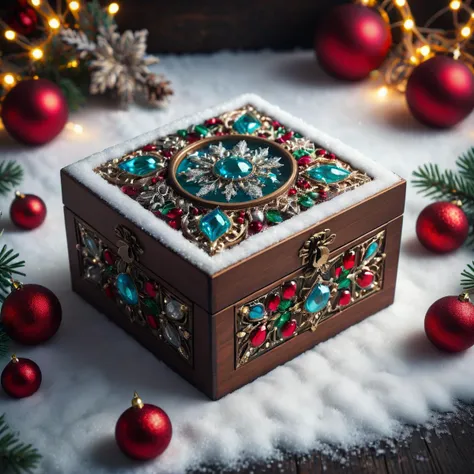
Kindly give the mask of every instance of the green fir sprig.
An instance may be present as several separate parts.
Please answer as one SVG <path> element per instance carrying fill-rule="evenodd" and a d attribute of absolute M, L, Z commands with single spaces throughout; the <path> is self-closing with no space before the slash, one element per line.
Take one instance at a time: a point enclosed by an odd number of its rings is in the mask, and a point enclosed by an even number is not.
<path fill-rule="evenodd" d="M 24 276 L 26 275 L 18 270 L 23 267 L 25 264 L 24 260 L 18 260 L 19 254 L 14 252 L 13 249 L 10 249 L 4 244 L 0 252 L 0 303 L 10 293 L 12 280 L 13 275 Z"/>
<path fill-rule="evenodd" d="M 23 170 L 20 165 L 13 161 L 4 161 L 0 163 L 0 195 L 5 195 L 13 189 L 14 187 L 19 185 L 23 177 Z"/>
<path fill-rule="evenodd" d="M 468 245 L 474 246 L 474 147 L 472 147 L 456 159 L 457 170 L 441 170 L 437 164 L 429 163 L 421 166 L 413 172 L 414 178 L 412 182 L 421 194 L 434 200 L 444 200 L 449 201 L 456 200 L 460 200 L 462 204 L 462 208 L 468 219 L 470 226 L 468 241 Z M 474 261 L 462 272 L 460 284 L 465 291 L 474 291 Z"/>

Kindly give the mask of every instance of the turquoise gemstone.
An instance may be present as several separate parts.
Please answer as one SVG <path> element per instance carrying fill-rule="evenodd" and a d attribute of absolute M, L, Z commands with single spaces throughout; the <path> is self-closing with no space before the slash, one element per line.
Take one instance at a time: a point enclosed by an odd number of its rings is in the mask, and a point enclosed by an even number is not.
<path fill-rule="evenodd" d="M 307 169 L 306 173 L 310 178 L 316 181 L 321 182 L 328 184 L 335 183 L 344 180 L 351 172 L 338 166 L 325 164 L 308 170 Z"/>
<path fill-rule="evenodd" d="M 238 119 L 234 122 L 233 127 L 236 132 L 243 134 L 250 134 L 258 130 L 261 126 L 261 122 L 256 118 L 249 114 L 244 114 Z"/>
<path fill-rule="evenodd" d="M 212 211 L 206 215 L 202 217 L 199 223 L 199 227 L 202 233 L 212 242 L 216 241 L 220 237 L 226 233 L 231 227 L 231 221 L 221 210 L 217 208 Z"/>
<path fill-rule="evenodd" d="M 330 296 L 330 290 L 328 286 L 321 284 L 316 284 L 311 291 L 305 302 L 304 306 L 306 310 L 310 313 L 315 313 L 321 311 L 327 304 L 329 300 Z"/>
<path fill-rule="evenodd" d="M 363 258 L 363 260 L 367 260 L 373 256 L 376 252 L 378 249 L 378 243 L 375 241 L 369 245 Z"/>
<path fill-rule="evenodd" d="M 230 156 L 225 158 L 224 158 L 217 161 L 214 167 L 215 174 L 223 178 L 231 180 L 241 179 L 247 176 L 252 173 L 253 169 L 252 163 L 248 160 L 244 158 L 236 156 Z"/>
<path fill-rule="evenodd" d="M 120 296 L 126 303 L 130 305 L 134 305 L 138 304 L 138 292 L 134 283 L 131 277 L 126 273 L 121 273 L 117 276 L 116 283 L 116 287 L 118 292 Z"/>
<path fill-rule="evenodd" d="M 144 176 L 153 172 L 157 170 L 160 166 L 157 160 L 152 156 L 144 155 L 140 155 L 142 156 L 137 156 L 129 160 L 123 162 L 118 165 L 119 168 L 131 174 L 139 176 Z"/>
<path fill-rule="evenodd" d="M 254 320 L 259 320 L 263 318 L 265 314 L 265 308 L 263 304 L 259 303 L 251 307 L 249 313 L 249 319 Z"/>

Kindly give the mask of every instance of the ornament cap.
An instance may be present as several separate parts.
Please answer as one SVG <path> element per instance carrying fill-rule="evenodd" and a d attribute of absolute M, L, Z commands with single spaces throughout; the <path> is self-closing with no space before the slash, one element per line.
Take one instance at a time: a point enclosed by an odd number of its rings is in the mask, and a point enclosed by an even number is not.
<path fill-rule="evenodd" d="M 462 302 L 469 302 L 470 300 L 469 295 L 467 292 L 459 295 L 458 299 Z"/>
<path fill-rule="evenodd" d="M 19 290 L 23 288 L 23 284 L 20 282 L 16 280 L 12 279 L 11 281 L 11 285 L 13 290 Z"/>
<path fill-rule="evenodd" d="M 144 403 L 143 402 L 136 391 L 135 390 L 133 398 L 131 402 L 133 408 L 137 408 L 141 409 L 144 407 Z"/>
<path fill-rule="evenodd" d="M 463 204 L 461 200 L 459 199 L 454 199 L 456 200 L 452 200 L 451 203 L 452 204 L 461 208 Z"/>
<path fill-rule="evenodd" d="M 19 361 L 18 356 L 17 358 L 16 354 L 12 354 L 11 358 L 11 362 L 14 363 L 18 363 Z"/>
<path fill-rule="evenodd" d="M 25 195 L 19 191 L 17 190 L 15 193 L 16 198 L 23 199 L 25 198 Z"/>

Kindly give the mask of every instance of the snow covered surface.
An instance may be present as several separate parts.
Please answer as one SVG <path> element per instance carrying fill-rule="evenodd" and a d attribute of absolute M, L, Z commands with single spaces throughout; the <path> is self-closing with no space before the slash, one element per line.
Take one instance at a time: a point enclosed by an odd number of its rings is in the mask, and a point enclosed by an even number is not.
<path fill-rule="evenodd" d="M 19 356 L 34 358 L 44 372 L 41 390 L 28 400 L 10 400 L 0 393 L 0 410 L 27 441 L 33 442 L 45 454 L 39 474 L 127 473 L 176 474 L 199 462 L 229 461 L 272 455 L 276 446 L 302 450 L 324 442 L 347 447 L 389 436 L 397 436 L 404 424 L 427 423 L 434 411 L 450 412 L 456 399 L 474 401 L 474 349 L 453 357 L 438 352 L 424 339 L 423 317 L 430 304 L 441 296 L 459 293 L 459 274 L 473 254 L 466 249 L 447 256 L 433 256 L 422 249 L 415 239 L 414 224 L 419 211 L 428 203 L 409 186 L 396 300 L 394 305 L 217 402 L 211 402 L 105 318 L 70 291 L 60 190 L 59 169 L 99 150 L 251 90 L 312 125 L 358 149 L 406 179 L 417 165 L 432 160 L 444 167 L 453 167 L 456 156 L 472 145 L 474 137 L 473 116 L 455 130 L 440 132 L 421 127 L 409 116 L 402 97 L 391 94 L 385 99 L 377 98 L 374 83 L 348 84 L 335 83 L 318 69 L 310 52 L 264 53 L 164 57 L 160 67 L 171 79 L 177 92 L 168 111 L 150 111 L 134 108 L 125 113 L 104 102 L 93 104 L 71 118 L 85 127 L 83 136 L 66 130 L 54 143 L 33 150 L 14 143 L 0 130 L 1 159 L 16 159 L 25 165 L 26 179 L 20 190 L 41 195 L 47 202 L 49 213 L 46 223 L 37 231 L 24 233 L 14 229 L 7 219 L 11 196 L 2 199 L 4 236 L 2 241 L 14 247 L 26 261 L 27 281 L 39 283 L 51 288 L 61 300 L 64 312 L 63 323 L 57 337 L 44 346 L 35 348 L 12 346 Z M 161 406 L 170 415 L 174 428 L 173 442 L 160 459 L 144 464 L 129 461 L 116 448 L 113 437 L 115 421 L 128 405 L 135 389 L 145 401 Z"/>
<path fill-rule="evenodd" d="M 119 211 L 127 218 L 198 267 L 212 275 L 300 231 L 310 227 L 318 222 L 387 188 L 400 180 L 398 176 L 340 140 L 310 126 L 302 120 L 291 115 L 254 94 L 244 94 L 229 101 L 178 120 L 120 144 L 99 152 L 66 168 L 66 171 Z M 352 165 L 356 169 L 366 172 L 374 180 L 347 193 L 342 194 L 333 199 L 318 205 L 279 225 L 267 229 L 263 232 L 245 240 L 241 244 L 212 257 L 185 238 L 180 231 L 173 230 L 163 221 L 157 218 L 149 211 L 103 179 L 93 171 L 95 167 L 138 149 L 154 140 L 226 112 L 240 108 L 246 104 L 250 104 L 275 119 L 301 133 L 306 138 L 329 150 Z"/>

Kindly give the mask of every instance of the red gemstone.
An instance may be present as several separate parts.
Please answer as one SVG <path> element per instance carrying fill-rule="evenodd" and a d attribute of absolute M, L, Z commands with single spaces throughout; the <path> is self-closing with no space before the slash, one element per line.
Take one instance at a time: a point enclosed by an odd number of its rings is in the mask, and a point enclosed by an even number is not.
<path fill-rule="evenodd" d="M 113 265 L 115 262 L 115 256 L 109 250 L 105 250 L 103 255 L 104 257 L 105 262 L 109 265 Z"/>
<path fill-rule="evenodd" d="M 306 167 L 310 164 L 312 160 L 311 156 L 307 155 L 305 155 L 298 159 L 298 166 L 302 167 Z"/>
<path fill-rule="evenodd" d="M 158 148 L 154 145 L 151 144 L 144 146 L 142 150 L 146 152 L 153 151 L 154 151 Z"/>
<path fill-rule="evenodd" d="M 175 219 L 182 216 L 183 214 L 183 210 L 179 208 L 174 208 L 170 210 L 166 215 L 169 219 Z"/>
<path fill-rule="evenodd" d="M 258 233 L 262 231 L 263 227 L 263 223 L 259 221 L 252 221 L 249 226 L 249 230 L 253 233 Z"/>
<path fill-rule="evenodd" d="M 281 126 L 280 122 L 279 122 L 275 120 L 273 122 L 272 120 L 272 125 L 274 129 L 277 129 L 281 127 Z"/>
<path fill-rule="evenodd" d="M 173 152 L 169 149 L 165 150 L 163 150 L 162 153 L 164 157 L 169 158 L 173 155 Z"/>
<path fill-rule="evenodd" d="M 277 310 L 281 300 L 279 295 L 277 294 L 273 294 L 267 302 L 267 310 L 272 312 Z"/>
<path fill-rule="evenodd" d="M 295 281 L 291 281 L 286 283 L 285 283 L 282 289 L 282 295 L 285 300 L 287 300 L 291 299 L 295 296 L 297 289 L 297 285 Z"/>
<path fill-rule="evenodd" d="M 351 293 L 349 290 L 345 289 L 346 290 L 341 291 L 338 303 L 341 306 L 345 306 L 349 304 L 351 300 Z"/>
<path fill-rule="evenodd" d="M 213 118 L 206 120 L 205 123 L 206 126 L 210 126 L 222 123 L 220 119 L 216 117 L 213 117 Z"/>
<path fill-rule="evenodd" d="M 200 140 L 201 136 L 196 133 L 191 133 L 187 135 L 187 140 L 189 143 L 193 143 L 199 140 Z"/>
<path fill-rule="evenodd" d="M 148 281 L 144 283 L 144 290 L 147 295 L 153 298 L 155 298 L 157 294 L 157 290 L 155 286 L 152 282 Z"/>
<path fill-rule="evenodd" d="M 280 144 L 283 144 L 284 142 L 284 140 L 280 137 L 281 138 L 277 138 L 275 141 Z"/>
<path fill-rule="evenodd" d="M 296 194 L 297 192 L 298 191 L 294 188 L 290 188 L 288 192 L 288 195 L 292 196 Z"/>
<path fill-rule="evenodd" d="M 257 136 L 261 138 L 265 138 L 267 137 L 265 133 L 258 133 L 258 134 Z"/>
<path fill-rule="evenodd" d="M 316 155 L 319 156 L 325 156 L 327 153 L 327 151 L 323 149 L 319 149 L 316 151 Z"/>
<path fill-rule="evenodd" d="M 334 153 L 330 153 L 325 156 L 329 159 L 336 159 L 336 155 Z"/>
<path fill-rule="evenodd" d="M 245 220 L 246 219 L 242 217 L 238 217 L 236 220 L 238 224 L 244 224 Z"/>
<path fill-rule="evenodd" d="M 262 345 L 265 341 L 267 334 L 267 330 L 265 326 L 266 325 L 261 325 L 250 334 L 250 342 L 253 347 L 258 347 Z"/>
<path fill-rule="evenodd" d="M 305 188 L 308 183 L 306 180 L 302 179 L 298 179 L 296 185 L 297 183 L 297 186 L 301 188 Z"/>
<path fill-rule="evenodd" d="M 168 225 L 174 229 L 177 230 L 180 228 L 180 219 L 173 219 L 168 221 Z"/>
<path fill-rule="evenodd" d="M 155 319 L 152 315 L 148 315 L 147 318 L 147 319 L 149 326 L 153 328 L 153 329 L 157 329 L 158 325 Z"/>
<path fill-rule="evenodd" d="M 156 184 L 158 181 L 157 177 L 155 177 L 151 179 L 151 183 L 154 184 Z"/>
<path fill-rule="evenodd" d="M 240 211 L 239 214 L 240 217 L 245 217 L 246 213 L 245 211 Z"/>
<path fill-rule="evenodd" d="M 328 197 L 328 193 L 326 191 L 322 190 L 318 192 L 320 198 L 322 199 L 326 199 Z"/>
<path fill-rule="evenodd" d="M 293 133 L 294 132 L 290 131 L 286 133 L 280 138 L 285 142 L 291 139 L 293 135 Z"/>
<path fill-rule="evenodd" d="M 111 299 L 114 298 L 115 294 L 114 288 L 111 286 L 109 285 L 104 288 L 104 291 L 107 297 Z"/>
<path fill-rule="evenodd" d="M 351 251 L 344 255 L 343 262 L 344 268 L 348 270 L 353 268 L 355 264 L 355 256 L 356 258 L 355 252 Z"/>
<path fill-rule="evenodd" d="M 199 215 L 200 213 L 199 209 L 195 207 L 193 207 L 190 209 L 192 214 L 195 216 Z"/>
<path fill-rule="evenodd" d="M 365 270 L 359 274 L 356 280 L 357 283 L 359 287 L 364 288 L 368 287 L 373 283 L 374 279 L 374 275 L 371 271 L 367 270 Z"/>
<path fill-rule="evenodd" d="M 217 132 L 216 131 L 215 136 L 222 136 L 227 134 L 223 132 L 222 132 Z"/>
<path fill-rule="evenodd" d="M 337 279 L 341 275 L 343 268 L 341 267 L 337 267 L 335 270 L 335 276 Z"/>
<path fill-rule="evenodd" d="M 130 186 L 122 186 L 121 191 L 125 194 L 129 196 L 134 197 L 138 195 L 138 190 Z"/>
<path fill-rule="evenodd" d="M 293 335 L 296 330 L 297 326 L 297 322 L 294 318 L 293 320 L 287 322 L 282 326 L 281 331 L 280 331 L 283 338 L 287 338 Z"/>

